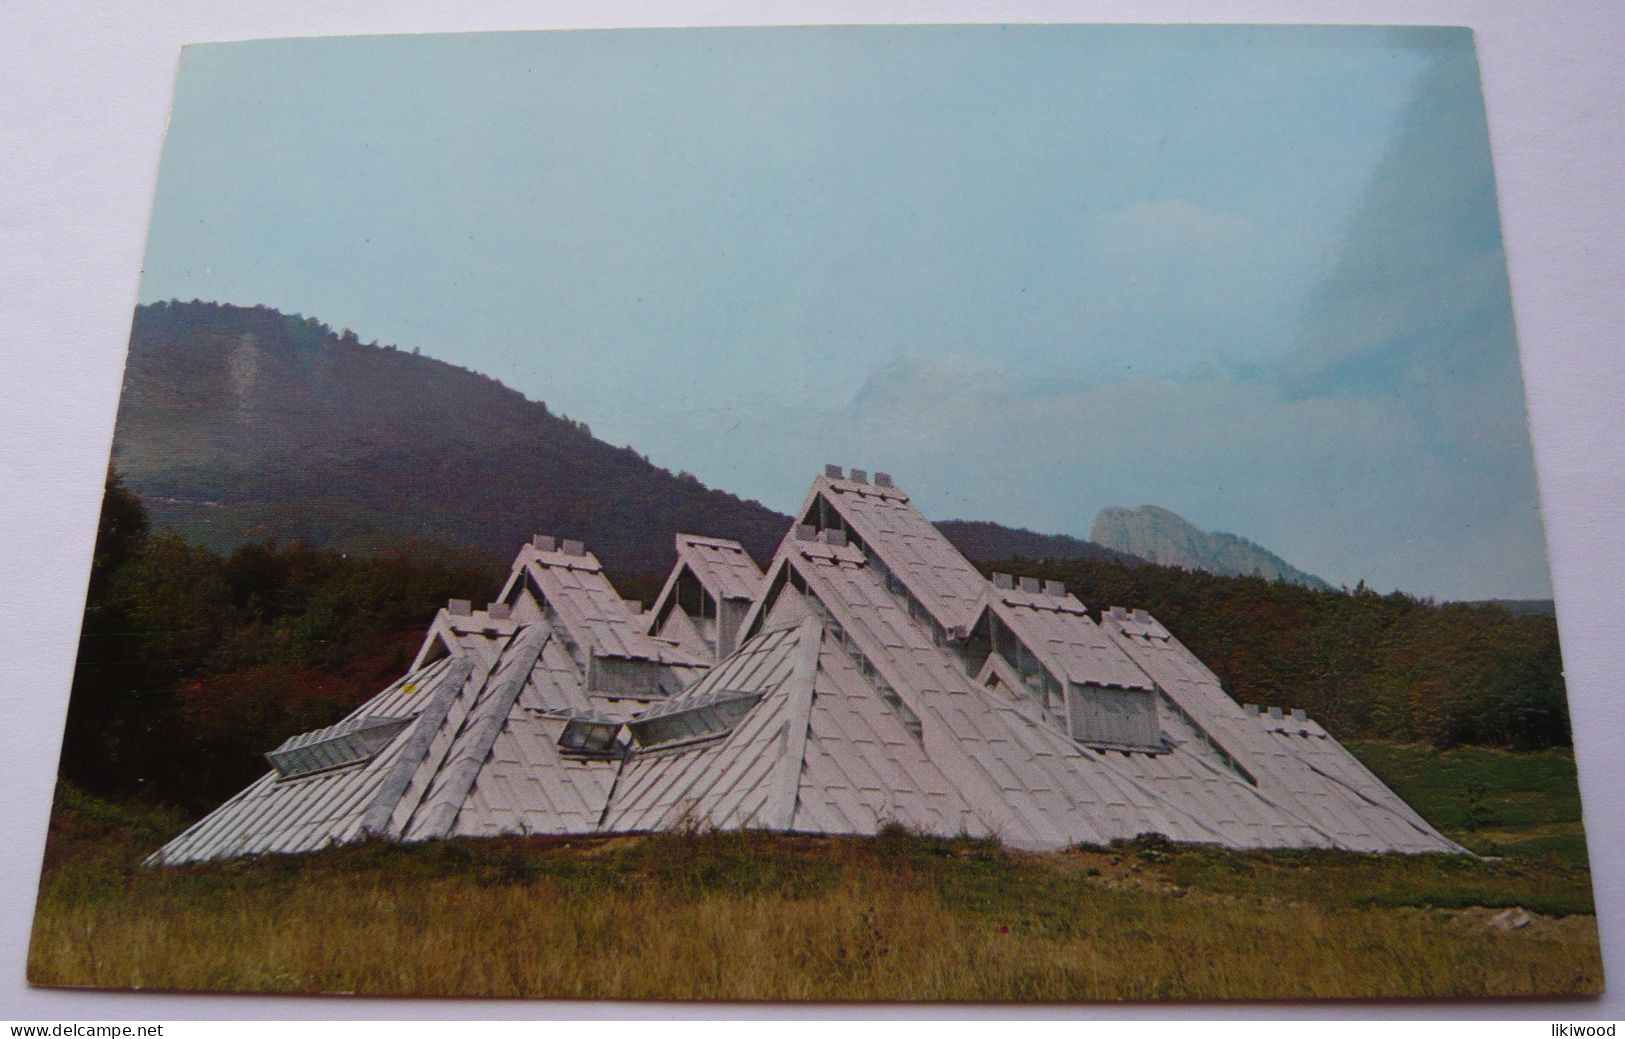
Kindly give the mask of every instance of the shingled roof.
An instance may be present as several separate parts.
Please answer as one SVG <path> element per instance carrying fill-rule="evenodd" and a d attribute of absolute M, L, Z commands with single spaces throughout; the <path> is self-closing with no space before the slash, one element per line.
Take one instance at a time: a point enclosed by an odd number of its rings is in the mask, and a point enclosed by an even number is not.
<path fill-rule="evenodd" d="M 927 833 L 993 835 L 1016 847 L 1047 849 L 1158 833 L 1176 841 L 1243 847 L 1314 847 L 1407 852 L 1459 852 L 1309 718 L 1237 706 L 1207 668 L 1148 613 L 1109 608 L 1097 624 L 1081 601 L 1055 584 L 983 579 L 885 476 L 832 471 L 818 478 L 764 577 L 735 542 L 680 534 L 677 565 L 650 615 L 623 601 L 584 545 L 541 537 L 521 550 L 497 603 L 481 611 L 458 599 L 436 614 L 411 672 L 333 726 L 292 737 L 270 753 L 271 771 L 155 853 L 151 862 L 174 863 L 234 855 L 306 851 L 371 836 L 402 841 L 501 834 L 638 832 L 691 826 L 866 835 L 893 821 Z M 722 654 L 670 606 L 685 571 L 718 603 L 739 604 L 738 647 Z"/>

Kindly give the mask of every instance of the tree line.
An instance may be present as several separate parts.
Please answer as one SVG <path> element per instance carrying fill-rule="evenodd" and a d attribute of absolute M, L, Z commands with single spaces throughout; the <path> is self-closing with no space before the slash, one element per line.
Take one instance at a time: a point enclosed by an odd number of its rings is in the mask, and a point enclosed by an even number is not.
<path fill-rule="evenodd" d="M 95 793 L 144 797 L 202 812 L 264 772 L 263 753 L 292 734 L 332 723 L 405 671 L 434 612 L 448 599 L 495 592 L 506 564 L 476 552 L 409 542 L 377 555 L 355 556 L 298 544 L 250 543 L 223 555 L 189 543 L 172 530 L 152 530 L 140 501 L 110 471 L 93 562 L 61 761 L 62 778 Z M 1236 700 L 1305 708 L 1338 736 L 1528 749 L 1568 745 L 1570 731 L 1554 620 L 1489 605 L 1444 604 L 1366 589 L 1319 591 L 1259 578 L 1225 577 L 1118 560 L 1077 560 L 1054 562 L 1012 561 L 998 569 L 1062 579 L 1093 607 L 1128 605 L 1149 609 L 1219 675 Z M 657 575 L 616 575 L 623 593 L 650 595 L 659 584 Z"/>
<path fill-rule="evenodd" d="M 1517 612 L 1498 604 L 1442 603 L 1398 593 L 1382 595 L 1361 584 L 1353 589 L 1319 590 L 1259 577 L 1231 577 L 1156 565 L 1082 559 L 1050 562 L 1018 560 L 996 564 L 1000 570 L 1061 580 L 1095 612 L 1114 605 L 1147 609 L 1216 674 L 1236 701 L 1304 708 L 1338 737 L 1385 739 L 1445 746 L 1475 744 L 1522 750 L 1568 746 L 1572 740 L 1555 617 Z"/>
<path fill-rule="evenodd" d="M 150 530 L 142 503 L 110 472 L 93 560 L 61 760 L 62 778 L 96 794 L 137 795 L 199 811 L 218 803 L 266 770 L 263 753 L 294 733 L 330 724 L 403 673 L 417 651 L 428 620 L 448 598 L 495 590 L 506 566 L 476 552 L 411 542 L 377 555 L 353 556 L 301 544 L 250 543 L 224 556 L 189 543 L 173 530 Z"/>

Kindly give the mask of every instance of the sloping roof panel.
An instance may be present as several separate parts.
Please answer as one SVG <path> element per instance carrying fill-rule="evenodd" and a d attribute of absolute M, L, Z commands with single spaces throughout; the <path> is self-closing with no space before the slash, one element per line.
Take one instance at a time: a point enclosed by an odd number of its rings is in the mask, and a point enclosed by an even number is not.
<path fill-rule="evenodd" d="M 737 541 L 678 533 L 676 537 L 678 559 L 689 567 L 704 587 L 719 599 L 753 600 L 758 593 L 762 577 L 762 571 Z"/>
<path fill-rule="evenodd" d="M 605 820 L 605 829 L 639 831 L 686 825 L 725 825 L 730 818 L 739 826 L 739 812 L 746 807 L 758 814 L 752 825 L 773 825 L 764 814 L 772 766 L 783 759 L 776 751 L 783 735 L 792 695 L 809 696 L 812 677 L 809 673 L 792 685 L 803 637 L 817 630 L 805 625 L 767 631 L 745 643 L 735 654 L 716 666 L 704 679 L 675 699 L 674 705 L 724 689 L 758 692 L 763 698 L 740 723 L 720 739 L 667 750 L 655 748 L 637 754 L 625 763 Z M 799 763 L 784 762 L 784 768 L 797 767 Z"/>
<path fill-rule="evenodd" d="M 800 777 L 793 829 L 830 833 L 873 833 L 888 820 L 932 833 L 986 833 L 986 829 L 935 764 L 863 676 L 848 655 L 828 639 L 820 649 L 818 674 L 810 713 L 804 768 Z"/>
<path fill-rule="evenodd" d="M 294 737 L 278 750 L 332 768 L 311 775 L 264 776 L 153 855 L 163 863 L 273 851 L 306 851 L 373 832 L 387 837 L 635 831 L 691 825 L 870 834 L 890 819 L 934 833 L 992 833 L 1020 847 L 1049 848 L 1157 832 L 1179 841 L 1372 850 L 1457 851 L 1312 720 L 1250 714 L 1231 701 L 1214 675 L 1149 614 L 1112 609 L 1096 626 L 1079 601 L 1060 592 L 992 588 L 894 488 L 822 477 L 813 487 L 841 516 L 855 542 L 793 534 L 780 547 L 774 571 L 779 598 L 755 608 L 775 622 L 715 666 L 644 629 L 649 622 L 616 595 L 595 557 L 573 544 L 558 552 L 546 538 L 520 552 L 512 580 L 527 576 L 548 607 L 539 614 L 509 585 L 515 616 L 458 605 L 438 613 L 424 647 L 450 656 L 418 667 L 335 726 Z M 991 675 L 1015 687 L 1022 680 L 996 655 L 977 670 L 962 632 L 985 608 L 1001 619 L 1058 679 L 1157 696 L 1162 739 L 1154 751 L 1081 747 L 1023 696 L 1010 697 L 981 684 Z M 761 593 L 761 575 L 733 542 L 686 537 L 678 545 L 722 599 Z M 594 656 L 658 662 L 665 698 L 587 690 L 585 681 Z M 696 721 L 670 740 L 625 741 L 626 726 L 638 718 Z M 610 736 L 588 754 L 563 731 L 591 715 Z"/>
<path fill-rule="evenodd" d="M 589 551 L 580 556 L 544 551 L 528 545 L 520 554 L 520 561 L 547 600 L 549 621 L 564 629 L 564 633 L 591 653 L 625 658 L 654 660 L 677 667 L 705 667 L 709 662 L 702 657 L 682 650 L 672 642 L 654 638 L 645 632 L 646 618 L 633 612 L 604 575 L 598 561 Z"/>
<path fill-rule="evenodd" d="M 449 834 L 512 709 L 529 680 L 550 633 L 544 624 L 524 627 L 502 646 L 500 657 L 477 696 L 469 700 L 466 716 L 453 734 L 440 765 L 429 778 L 419 802 L 402 833 L 408 839 L 421 839 Z"/>
<path fill-rule="evenodd" d="M 1150 677 L 1088 617 L 1081 604 L 1072 596 L 1044 598 L 1027 593 L 995 592 L 988 608 L 1014 631 L 1055 677 L 1081 684 L 1091 684 L 1127 689 L 1152 690 L 1155 686 Z"/>
<path fill-rule="evenodd" d="M 504 833 L 588 833 L 596 830 L 621 763 L 613 758 L 562 754 L 557 741 L 566 722 L 561 711 L 588 710 L 566 653 L 557 641 L 548 641 L 529 680 L 508 713 L 505 724 L 496 737 L 488 759 L 459 811 L 451 833 L 457 835 L 486 836 Z"/>
<path fill-rule="evenodd" d="M 1102 615 L 1101 627 L 1157 684 L 1196 730 L 1189 735 L 1195 740 L 1209 740 L 1256 780 L 1259 791 L 1284 813 L 1325 835 L 1328 843 L 1352 850 L 1379 850 L 1456 852 L 1460 848 L 1430 827 L 1329 737 L 1310 721 L 1297 727 L 1316 736 L 1285 738 L 1268 730 L 1269 719 L 1250 716 L 1227 695 L 1217 677 L 1148 613 L 1111 610 Z M 1352 779 L 1346 784 L 1335 778 L 1344 768 Z"/>
<path fill-rule="evenodd" d="M 907 496 L 897 489 L 822 476 L 814 482 L 814 495 L 821 493 L 851 529 L 885 564 L 944 628 L 969 624 L 975 617 L 987 587 L 985 579 L 910 502 Z"/>
<path fill-rule="evenodd" d="M 379 754 L 365 763 L 299 778 L 281 779 L 273 770 L 196 823 L 156 852 L 151 861 L 169 864 L 231 856 L 267 853 L 311 851 L 358 837 L 365 813 L 411 740 L 416 726 L 407 726 Z M 405 708 L 414 719 L 442 684 L 457 696 L 469 685 L 483 682 L 483 676 L 467 666 L 459 667 L 445 659 L 402 678 L 352 714 L 351 718 L 375 714 L 400 717 Z M 424 690 L 408 695 L 402 690 L 422 684 Z"/>
<path fill-rule="evenodd" d="M 1019 846 L 1052 847 L 1079 842 L 1101 843 L 1154 830 L 1177 840 L 1262 846 L 1273 843 L 1316 846 L 1331 843 L 1311 825 L 1288 815 L 1232 772 L 1218 773 L 1186 750 L 1157 754 L 1091 751 L 994 693 L 976 687 L 953 652 L 936 645 L 866 567 L 803 556 L 800 568 L 813 594 L 831 610 L 834 619 L 899 690 L 908 690 L 909 704 L 922 718 L 928 753 L 954 776 L 963 793 L 982 785 L 984 797 L 971 799 L 984 823 L 997 819 L 1001 836 Z M 1246 822 L 1243 833 L 1229 834 L 1203 820 L 1194 805 L 1218 797 L 1227 804 L 1226 813 Z M 901 652 L 889 652 L 874 632 L 876 618 L 884 616 L 907 645 Z M 966 779 L 981 777 L 967 788 Z"/>

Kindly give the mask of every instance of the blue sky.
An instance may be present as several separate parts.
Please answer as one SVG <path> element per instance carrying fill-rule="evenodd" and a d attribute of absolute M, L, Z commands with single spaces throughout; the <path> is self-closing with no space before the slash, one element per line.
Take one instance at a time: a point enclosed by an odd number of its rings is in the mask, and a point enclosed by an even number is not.
<path fill-rule="evenodd" d="M 1083 536 L 1101 506 L 1160 503 L 1204 527 L 1242 533 L 1329 580 L 1452 598 L 1550 595 L 1478 73 L 1469 32 L 1449 29 L 986 26 L 615 31 L 299 40 L 192 46 L 183 56 L 140 296 L 264 303 L 485 372 L 670 468 L 788 511 L 825 461 L 891 471 L 934 518 L 976 518 Z"/>

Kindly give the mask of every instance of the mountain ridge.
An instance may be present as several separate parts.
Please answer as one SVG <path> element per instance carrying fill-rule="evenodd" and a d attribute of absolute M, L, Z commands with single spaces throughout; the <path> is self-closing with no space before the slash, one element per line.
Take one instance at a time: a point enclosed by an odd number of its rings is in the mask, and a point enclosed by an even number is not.
<path fill-rule="evenodd" d="M 1330 590 L 1333 586 L 1324 579 L 1295 567 L 1257 543 L 1235 534 L 1205 531 L 1170 510 L 1153 504 L 1132 508 L 1112 506 L 1100 510 L 1091 526 L 1090 541 L 1159 564 L 1231 576 L 1256 576 L 1293 583 L 1316 590 Z"/>
<path fill-rule="evenodd" d="M 534 531 L 583 540 L 613 571 L 646 574 L 670 567 L 676 531 L 735 538 L 761 563 L 770 558 L 791 522 L 790 516 L 654 465 L 632 447 L 615 447 L 593 437 L 587 424 L 558 414 L 489 376 L 417 353 L 361 341 L 354 333 L 262 306 L 173 301 L 136 307 L 113 447 L 113 463 L 152 514 L 154 526 L 176 527 L 190 540 L 219 551 L 270 538 L 364 553 L 409 539 L 477 549 L 504 560 Z M 1118 553 L 1064 535 L 1043 535 L 980 521 L 949 521 L 943 532 L 972 558 L 1122 558 Z"/>

